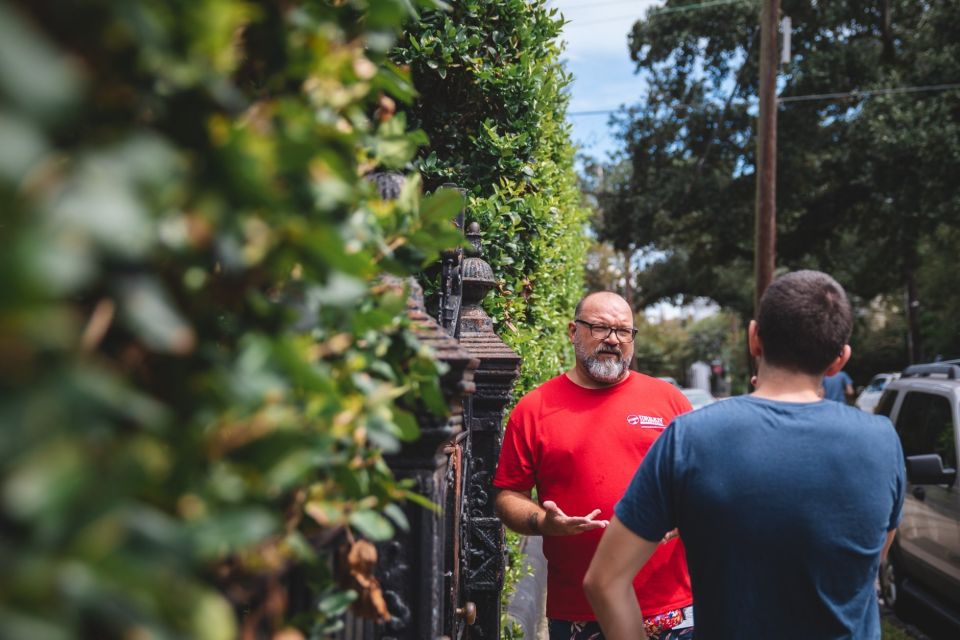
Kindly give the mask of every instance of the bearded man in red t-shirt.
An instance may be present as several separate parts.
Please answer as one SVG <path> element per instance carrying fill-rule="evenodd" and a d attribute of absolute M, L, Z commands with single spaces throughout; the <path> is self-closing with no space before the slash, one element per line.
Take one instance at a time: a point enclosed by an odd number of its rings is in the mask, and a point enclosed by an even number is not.
<path fill-rule="evenodd" d="M 499 490 L 494 504 L 503 524 L 524 535 L 541 535 L 548 565 L 547 606 L 551 640 L 603 639 L 596 618 L 583 592 L 582 581 L 613 510 L 650 446 L 676 415 L 692 409 L 684 395 L 671 384 L 630 370 L 635 334 L 632 309 L 623 298 L 612 292 L 595 292 L 581 299 L 567 331 L 575 350 L 576 366 L 525 395 L 510 413 L 494 483 Z M 633 584 L 648 636 L 660 640 L 693 638 L 692 594 L 682 542 L 668 534 L 650 561 L 635 577 Z M 531 498 L 536 487 L 537 502 Z"/>

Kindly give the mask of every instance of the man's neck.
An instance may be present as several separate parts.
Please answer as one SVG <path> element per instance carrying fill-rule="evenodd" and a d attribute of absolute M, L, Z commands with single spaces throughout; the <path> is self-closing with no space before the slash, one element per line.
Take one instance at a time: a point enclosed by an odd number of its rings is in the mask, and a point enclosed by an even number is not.
<path fill-rule="evenodd" d="M 591 377 L 576 366 L 568 370 L 565 374 L 569 380 L 578 386 L 590 389 L 603 389 L 615 386 L 623 382 L 628 378 L 630 374 L 629 370 L 625 371 L 621 377 L 617 381 L 610 383 L 606 383 L 598 381 Z"/>
<path fill-rule="evenodd" d="M 822 397 L 822 376 L 803 373 L 769 366 L 761 358 L 758 368 L 756 390 L 751 394 L 755 397 L 786 402 L 802 403 L 819 401 Z"/>

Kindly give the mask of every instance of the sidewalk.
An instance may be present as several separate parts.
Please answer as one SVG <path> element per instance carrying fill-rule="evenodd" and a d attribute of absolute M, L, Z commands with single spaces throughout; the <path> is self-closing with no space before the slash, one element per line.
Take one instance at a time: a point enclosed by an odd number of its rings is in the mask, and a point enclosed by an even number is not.
<path fill-rule="evenodd" d="M 524 537 L 522 548 L 524 561 L 530 564 L 531 573 L 520 580 L 516 590 L 507 607 L 507 615 L 517 621 L 523 629 L 525 640 L 548 640 L 545 612 L 546 578 L 547 569 L 542 550 L 542 538 L 538 536 Z"/>
<path fill-rule="evenodd" d="M 507 607 L 507 615 L 518 622 L 522 627 L 524 640 L 549 640 L 545 614 L 546 576 L 546 561 L 542 551 L 542 538 L 538 536 L 524 537 L 522 546 L 523 558 L 531 567 L 531 573 L 519 581 L 517 589 Z M 881 614 L 884 640 L 931 640 L 924 633 L 911 624 L 905 623 L 898 618 L 886 607 L 881 606 Z"/>

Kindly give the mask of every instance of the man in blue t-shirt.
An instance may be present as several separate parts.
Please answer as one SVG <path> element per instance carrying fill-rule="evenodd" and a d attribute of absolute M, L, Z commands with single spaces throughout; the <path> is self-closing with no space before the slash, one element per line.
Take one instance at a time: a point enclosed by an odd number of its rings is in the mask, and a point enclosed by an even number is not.
<path fill-rule="evenodd" d="M 853 381 L 846 372 L 841 370 L 835 374 L 825 376 L 823 380 L 824 399 L 832 400 L 837 402 L 846 403 L 854 395 Z"/>
<path fill-rule="evenodd" d="M 824 273 L 800 270 L 777 279 L 762 296 L 757 320 L 749 323 L 749 350 L 759 361 L 756 391 L 677 417 L 650 449 L 619 504 L 595 554 L 583 584 L 607 640 L 642 637 L 641 613 L 629 585 L 663 537 L 676 527 L 686 547 L 693 592 L 698 640 L 714 638 L 879 639 L 881 633 L 874 583 L 881 557 L 887 553 L 900 520 L 905 482 L 903 455 L 890 420 L 820 398 L 822 376 L 840 371 L 850 356 L 851 307 L 841 286 Z"/>

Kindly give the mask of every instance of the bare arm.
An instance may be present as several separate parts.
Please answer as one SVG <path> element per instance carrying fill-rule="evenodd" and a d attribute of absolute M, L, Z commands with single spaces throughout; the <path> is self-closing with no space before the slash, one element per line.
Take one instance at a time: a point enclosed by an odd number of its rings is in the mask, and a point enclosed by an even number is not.
<path fill-rule="evenodd" d="M 881 562 L 885 562 L 888 556 L 889 551 L 895 538 L 897 530 L 893 529 L 888 531 L 887 535 L 886 540 L 882 549 L 880 558 Z"/>
<path fill-rule="evenodd" d="M 594 529 L 606 527 L 609 521 L 594 519 L 600 514 L 600 510 L 596 509 L 585 516 L 568 516 L 552 501 L 545 501 L 542 507 L 532 500 L 530 492 L 523 492 L 501 489 L 495 498 L 495 511 L 503 523 L 512 530 L 524 535 L 573 535 Z"/>
<path fill-rule="evenodd" d="M 614 517 L 603 536 L 584 579 L 584 591 L 595 613 L 607 640 L 634 640 L 645 637 L 642 615 L 633 588 L 633 579 L 657 548 L 659 542 L 646 540 L 636 535 Z"/>

